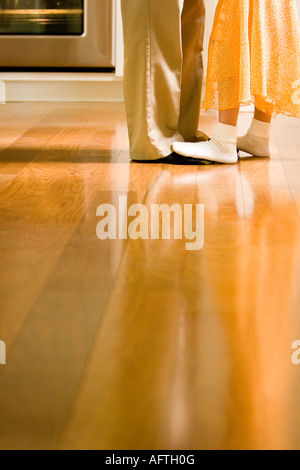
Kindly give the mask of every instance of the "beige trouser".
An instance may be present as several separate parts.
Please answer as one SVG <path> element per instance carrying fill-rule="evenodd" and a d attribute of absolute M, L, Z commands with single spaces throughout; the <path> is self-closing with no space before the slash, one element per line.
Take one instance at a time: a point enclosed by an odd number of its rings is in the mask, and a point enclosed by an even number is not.
<path fill-rule="evenodd" d="M 177 140 L 194 140 L 198 126 L 201 102 L 201 93 L 203 74 L 202 54 L 205 16 L 204 0 L 122 0 L 122 9 L 124 33 L 125 53 L 124 88 L 130 142 L 131 158 L 139 160 L 154 160 L 171 154 L 172 143 Z"/>

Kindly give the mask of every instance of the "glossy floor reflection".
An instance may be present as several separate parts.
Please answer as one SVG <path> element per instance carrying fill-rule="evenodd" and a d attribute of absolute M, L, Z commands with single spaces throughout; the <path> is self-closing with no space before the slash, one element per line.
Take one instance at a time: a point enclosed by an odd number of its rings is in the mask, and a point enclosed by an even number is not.
<path fill-rule="evenodd" d="M 235 166 L 184 167 L 161 165 L 142 165 L 129 162 L 123 105 L 82 104 L 25 106 L 17 104 L 4 107 L 0 117 L 3 134 L 0 139 L 0 248 L 1 252 L 0 291 L 0 339 L 7 343 L 7 366 L 0 366 L 0 448 L 129 449 L 300 449 L 298 393 L 300 389 L 300 368 L 292 364 L 292 342 L 300 337 L 299 307 L 300 185 L 297 175 L 299 163 L 299 122 L 281 117 L 274 123 L 272 160 L 244 159 Z M 205 246 L 200 252 L 185 251 L 185 240 L 98 240 L 96 236 L 96 208 L 103 203 L 117 204 L 120 195 L 128 195 L 129 204 L 205 204 Z M 216 116 L 209 114 L 202 118 L 201 127 L 209 133 Z M 250 117 L 243 114 L 240 128 L 246 127 Z M 27 123 L 18 117 L 28 113 Z"/>

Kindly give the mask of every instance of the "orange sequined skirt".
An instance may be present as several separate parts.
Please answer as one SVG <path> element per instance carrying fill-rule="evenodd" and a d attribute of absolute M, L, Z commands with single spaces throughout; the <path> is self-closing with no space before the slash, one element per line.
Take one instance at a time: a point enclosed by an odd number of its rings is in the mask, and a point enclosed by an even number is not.
<path fill-rule="evenodd" d="M 210 41 L 208 74 L 204 109 L 227 110 L 254 103 L 258 109 L 270 115 L 275 116 L 280 113 L 300 118 L 300 35 L 299 20 L 295 0 L 220 0 L 217 8 L 214 25 Z"/>

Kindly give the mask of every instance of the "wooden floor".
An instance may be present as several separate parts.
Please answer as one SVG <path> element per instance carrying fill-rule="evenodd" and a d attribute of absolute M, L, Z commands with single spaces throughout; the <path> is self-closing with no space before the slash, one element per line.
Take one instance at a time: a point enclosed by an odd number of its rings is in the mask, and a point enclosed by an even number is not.
<path fill-rule="evenodd" d="M 300 449 L 300 367 L 292 364 L 292 342 L 300 339 L 300 122 L 280 116 L 273 125 L 273 155 L 271 160 L 246 159 L 233 166 L 173 166 L 130 163 L 123 104 L 9 104 L 0 108 L 0 337 L 7 345 L 7 365 L 0 368 L 0 449 Z M 99 241 L 96 236 L 96 208 L 103 203 L 117 203 L 119 195 L 128 195 L 130 203 L 205 203 L 205 248 L 198 252 L 185 251 L 185 241 Z M 216 116 L 209 114 L 201 119 L 201 129 L 210 133 Z M 250 115 L 244 113 L 241 118 L 241 131 L 250 123 Z"/>

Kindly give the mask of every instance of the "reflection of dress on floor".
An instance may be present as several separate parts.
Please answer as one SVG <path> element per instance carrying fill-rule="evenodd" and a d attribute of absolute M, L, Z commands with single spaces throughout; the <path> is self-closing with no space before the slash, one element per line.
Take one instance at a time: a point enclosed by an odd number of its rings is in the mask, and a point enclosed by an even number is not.
<path fill-rule="evenodd" d="M 213 30 L 210 43 L 208 76 L 204 108 L 222 110 L 231 109 L 254 102 L 257 108 L 267 114 L 274 116 L 281 113 L 300 118 L 300 35 L 299 20 L 295 0 L 220 0 L 217 8 Z"/>

